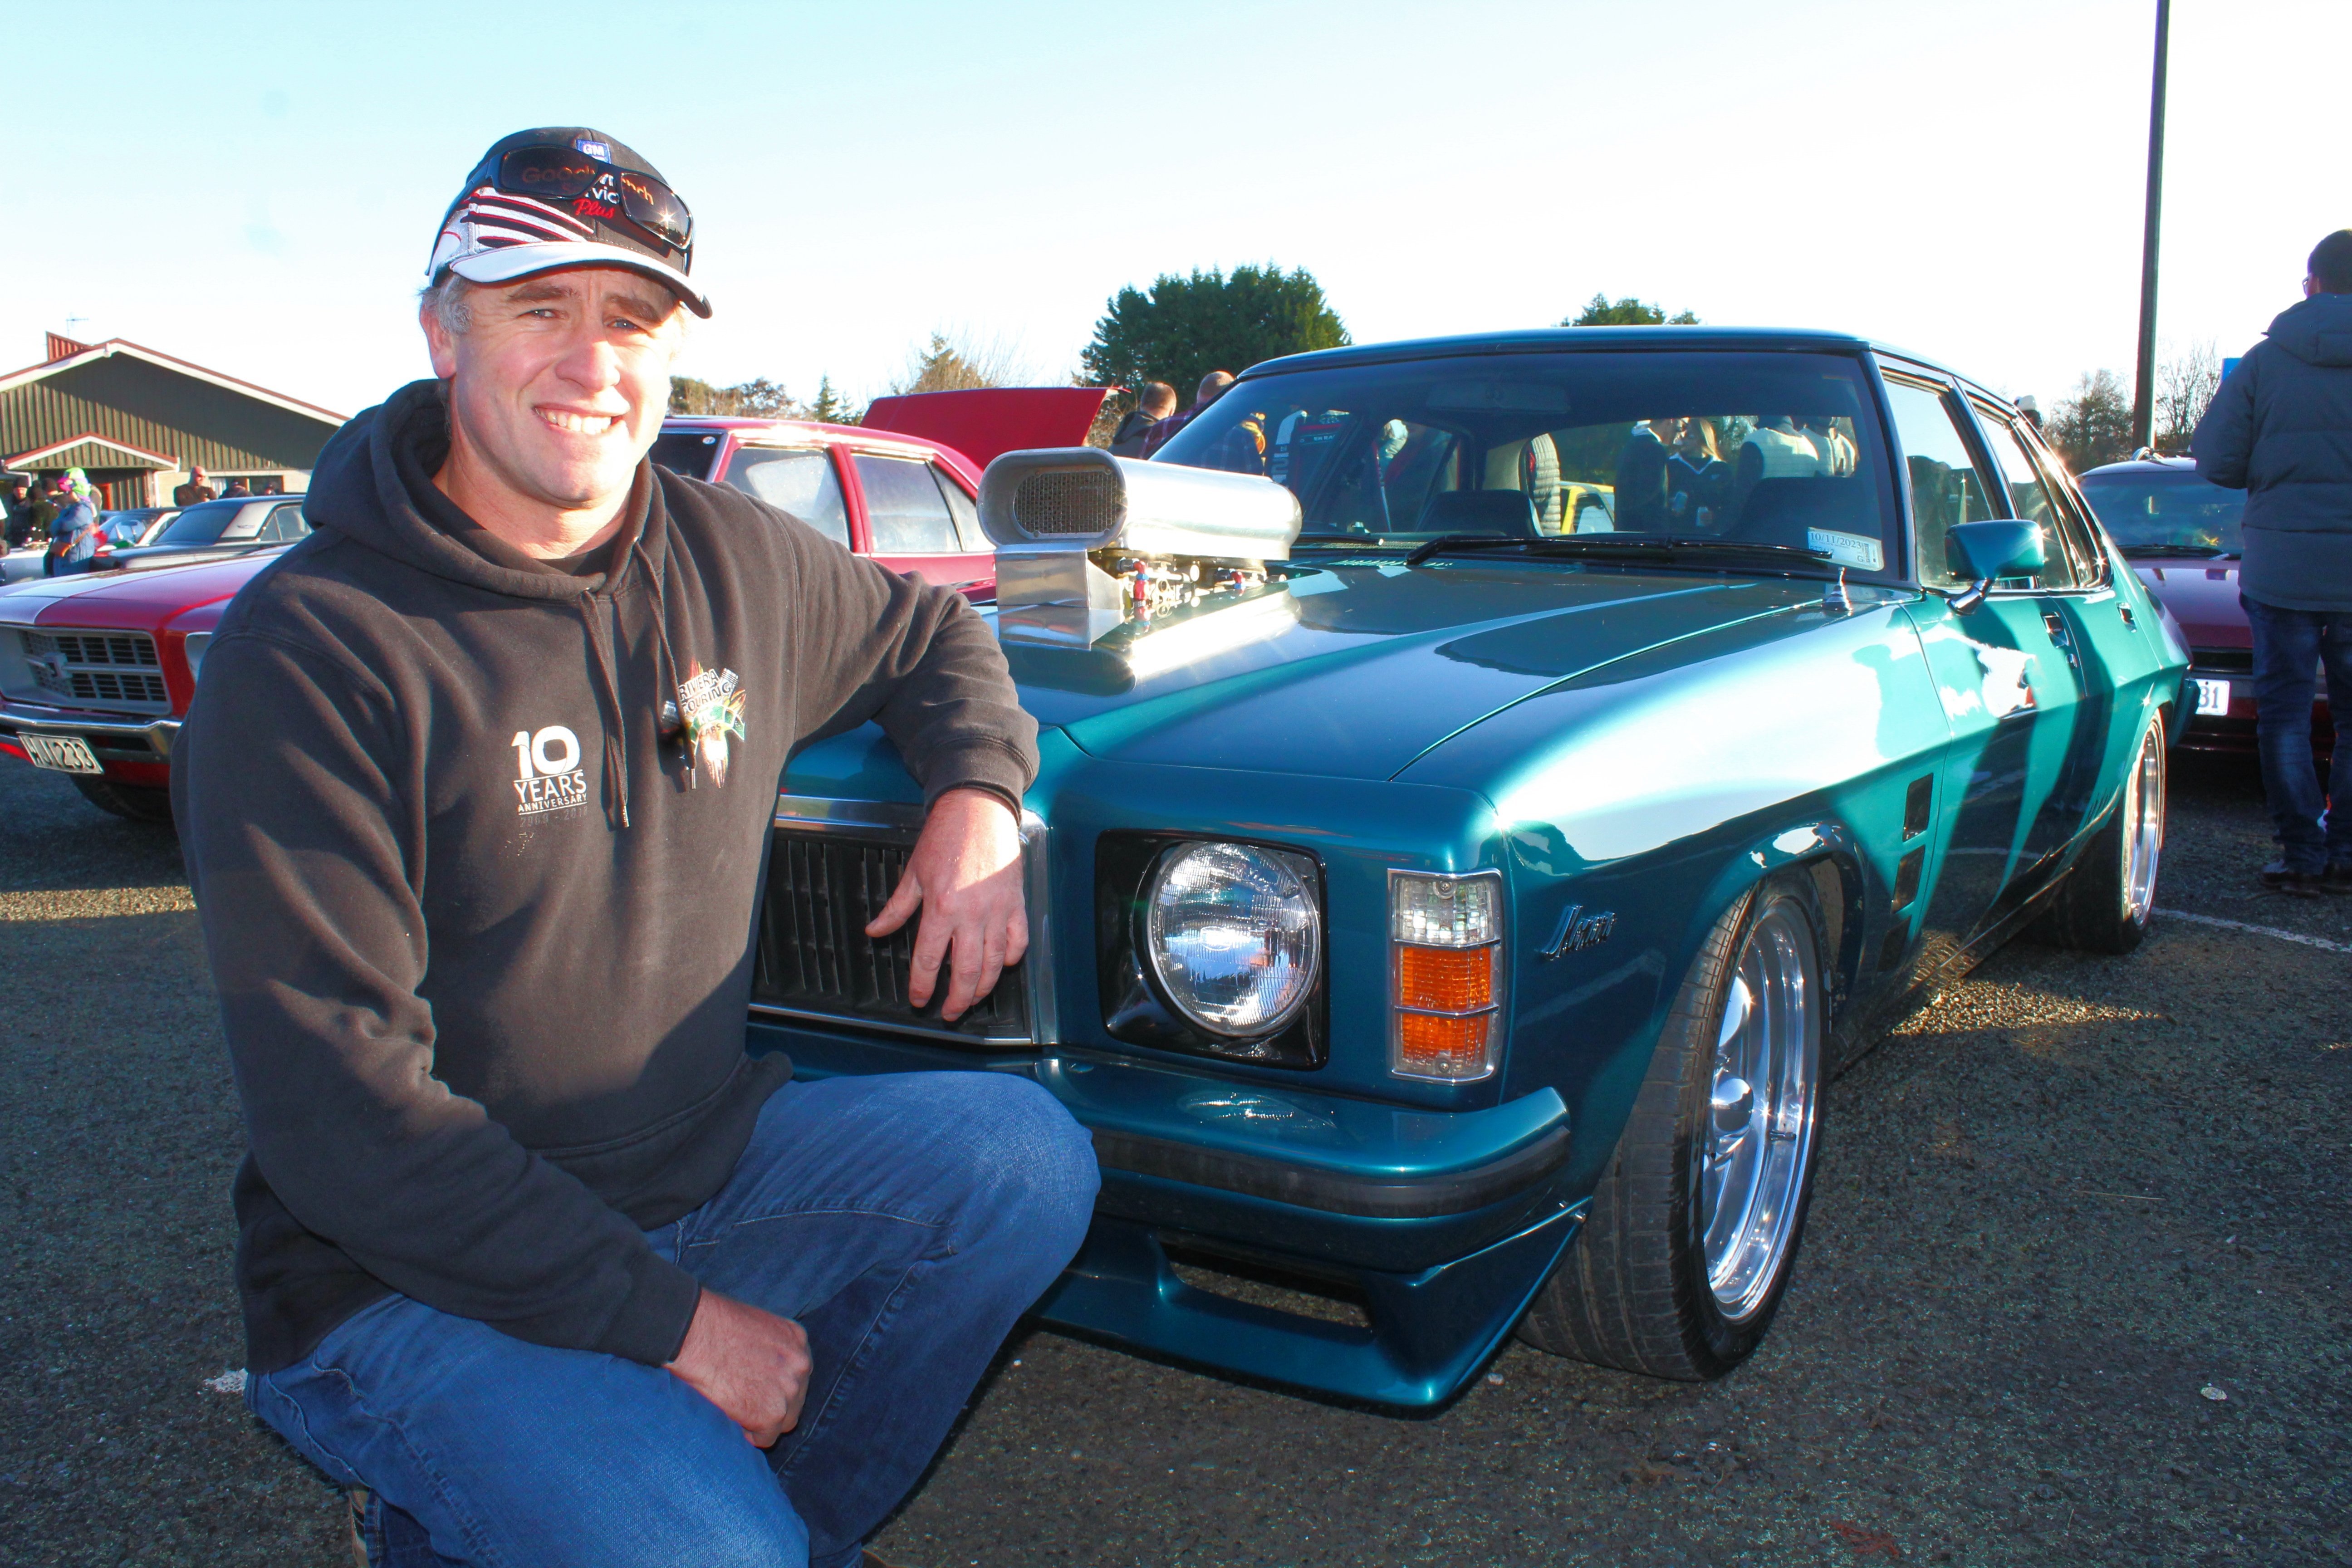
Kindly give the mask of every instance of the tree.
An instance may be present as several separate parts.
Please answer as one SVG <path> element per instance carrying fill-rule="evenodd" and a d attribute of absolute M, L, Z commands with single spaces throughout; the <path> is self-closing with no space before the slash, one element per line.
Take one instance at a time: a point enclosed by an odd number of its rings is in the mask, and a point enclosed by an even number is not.
<path fill-rule="evenodd" d="M 782 385 L 762 377 L 725 388 L 690 377 L 672 377 L 668 410 L 674 414 L 780 418 L 803 416 L 803 412 Z"/>
<path fill-rule="evenodd" d="M 830 382 L 829 375 L 822 376 L 816 398 L 807 408 L 805 416 L 818 422 L 844 426 L 862 425 L 865 411 L 835 389 Z"/>
<path fill-rule="evenodd" d="M 1028 379 L 1016 353 L 1001 341 L 980 342 L 964 334 L 950 334 L 934 331 L 929 336 L 929 347 L 912 352 L 907 371 L 890 383 L 890 393 L 899 395 L 942 391 L 975 389 L 1019 384 Z"/>
<path fill-rule="evenodd" d="M 1566 327 L 1670 325 L 1699 324 L 1699 318 L 1687 309 L 1669 317 L 1662 306 L 1648 303 L 1630 295 L 1611 302 L 1603 293 L 1597 292 L 1579 314 L 1558 324 Z"/>
<path fill-rule="evenodd" d="M 1219 269 L 1159 276 L 1148 292 L 1129 286 L 1111 298 L 1081 359 L 1086 373 L 1097 384 L 1138 387 L 1151 380 L 1166 381 L 1187 400 L 1201 379 L 1212 371 L 1240 372 L 1263 360 L 1347 344 L 1352 340 L 1314 278 L 1302 268 L 1284 274 L 1276 264 L 1238 266 L 1229 276 Z"/>
<path fill-rule="evenodd" d="M 2072 396 L 2059 401 L 2047 421 L 2044 435 L 2076 473 L 2129 457 L 2132 450 L 2132 401 L 2119 377 L 2113 371 L 2102 369 L 2081 375 Z"/>
<path fill-rule="evenodd" d="M 2221 378 L 2220 359 L 2215 343 L 2210 338 L 2166 359 L 2158 370 L 2156 393 L 2154 444 L 2159 451 L 2186 455 L 2196 426 L 2220 386 Z"/>

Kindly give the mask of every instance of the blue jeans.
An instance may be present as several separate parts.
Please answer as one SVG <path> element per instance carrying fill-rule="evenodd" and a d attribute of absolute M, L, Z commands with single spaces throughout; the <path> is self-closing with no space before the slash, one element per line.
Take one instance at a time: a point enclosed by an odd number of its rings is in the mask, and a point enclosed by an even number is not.
<path fill-rule="evenodd" d="M 2352 727 L 2352 612 L 2309 612 L 2274 607 L 2241 596 L 2252 629 L 2259 752 L 2265 794 L 2286 866 L 2292 870 L 2315 874 L 2332 861 L 2352 861 L 2352 745 L 2346 731 Z M 2337 739 L 2329 797 L 2322 797 L 2311 740 L 2317 668 L 2326 668 L 2330 710 Z"/>
<path fill-rule="evenodd" d="M 992 1072 L 947 1072 L 792 1082 L 769 1100 L 730 1182 L 707 1203 L 647 1238 L 713 1289 L 800 1322 L 809 1337 L 813 1371 L 798 1426 L 764 1452 L 701 1394 L 664 1370 L 597 1352 L 538 1346 L 396 1295 L 339 1324 L 303 1361 L 247 1381 L 248 1407 L 337 1481 L 375 1493 L 364 1528 L 375 1564 L 740 1568 L 856 1563 L 862 1543 L 921 1475 L 1008 1330 L 1057 1276 L 1084 1238 L 1098 1180 L 1087 1132 L 1033 1081 Z"/>

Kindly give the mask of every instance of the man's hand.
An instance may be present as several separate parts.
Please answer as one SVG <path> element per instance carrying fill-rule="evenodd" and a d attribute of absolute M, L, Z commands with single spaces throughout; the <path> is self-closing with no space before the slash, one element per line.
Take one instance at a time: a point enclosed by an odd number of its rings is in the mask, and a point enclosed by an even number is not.
<path fill-rule="evenodd" d="M 907 868 L 887 902 L 865 931 L 870 937 L 884 937 L 900 929 L 920 906 L 923 914 L 913 947 L 908 998 L 919 1008 L 930 1001 L 942 961 L 953 951 L 942 1017 L 952 1022 L 994 987 L 1004 967 L 1018 963 L 1026 952 L 1027 931 L 1017 819 L 1000 798 L 984 791 L 963 789 L 948 791 L 932 806 Z"/>
<path fill-rule="evenodd" d="M 741 1427 L 749 1443 L 765 1449 L 797 1425 L 812 1364 L 805 1333 L 797 1323 L 705 1289 L 678 1353 L 665 1368 L 697 1390 Z"/>

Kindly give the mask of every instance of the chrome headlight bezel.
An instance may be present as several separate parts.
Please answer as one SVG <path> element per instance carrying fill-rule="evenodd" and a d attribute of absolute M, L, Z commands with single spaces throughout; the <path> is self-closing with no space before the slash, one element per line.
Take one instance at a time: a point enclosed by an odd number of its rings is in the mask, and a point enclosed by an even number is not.
<path fill-rule="evenodd" d="M 1328 998 L 1330 939 L 1324 868 L 1315 855 L 1286 846 L 1220 835 L 1115 832 L 1101 836 L 1096 852 L 1098 980 L 1104 1027 L 1113 1038 L 1128 1044 L 1285 1068 L 1315 1068 L 1328 1060 Z M 1188 851 L 1205 845 L 1235 847 L 1280 865 L 1305 891 L 1313 918 L 1315 954 L 1304 992 L 1261 1027 L 1242 1035 L 1219 1033 L 1181 1007 L 1151 952 L 1150 897 L 1167 867 Z"/>

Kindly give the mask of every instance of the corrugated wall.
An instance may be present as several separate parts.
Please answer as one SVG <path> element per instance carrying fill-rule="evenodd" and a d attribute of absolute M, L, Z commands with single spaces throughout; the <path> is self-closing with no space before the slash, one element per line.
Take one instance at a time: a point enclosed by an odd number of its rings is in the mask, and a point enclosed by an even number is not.
<path fill-rule="evenodd" d="M 0 455 L 13 455 L 58 443 L 89 432 L 212 469 L 310 469 L 334 426 L 329 420 L 306 416 L 127 355 L 118 354 L 0 393 Z"/>

